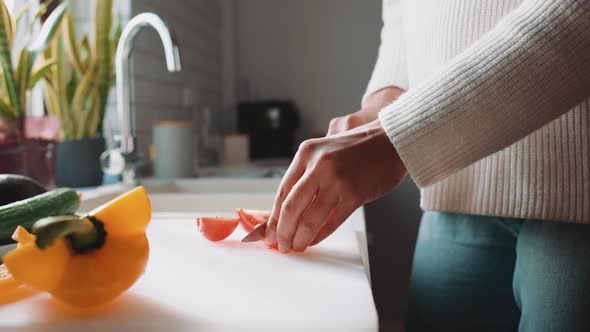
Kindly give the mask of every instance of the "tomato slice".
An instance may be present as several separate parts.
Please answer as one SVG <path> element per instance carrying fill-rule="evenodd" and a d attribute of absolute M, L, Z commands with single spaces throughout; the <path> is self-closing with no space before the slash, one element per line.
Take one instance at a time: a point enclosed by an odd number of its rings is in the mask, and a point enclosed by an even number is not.
<path fill-rule="evenodd" d="M 239 222 L 238 218 L 226 217 L 199 217 L 196 221 L 198 229 L 206 239 L 213 242 L 220 241 L 228 237 L 236 228 Z"/>
<path fill-rule="evenodd" d="M 245 209 L 240 208 L 240 209 L 235 210 L 239 217 L 240 223 L 246 232 L 250 233 L 257 226 L 267 221 L 270 216 L 270 212 L 268 211 Z"/>

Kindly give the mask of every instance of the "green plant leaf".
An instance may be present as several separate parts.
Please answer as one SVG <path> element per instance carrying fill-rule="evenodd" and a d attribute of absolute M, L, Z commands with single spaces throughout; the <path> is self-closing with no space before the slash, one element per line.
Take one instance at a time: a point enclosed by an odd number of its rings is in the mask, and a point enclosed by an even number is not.
<path fill-rule="evenodd" d="M 14 26 L 17 26 L 21 18 L 25 16 L 23 15 L 28 12 L 32 3 L 32 0 L 29 0 L 21 7 L 15 16 L 13 22 Z"/>
<path fill-rule="evenodd" d="M 45 60 L 40 64 L 35 67 L 37 68 L 34 68 L 29 81 L 29 89 L 31 89 L 37 84 L 39 80 L 45 76 L 52 68 L 57 62 L 55 58 L 51 59 Z"/>
<path fill-rule="evenodd" d="M 121 15 L 117 15 L 117 22 L 111 34 L 110 43 L 110 55 L 111 59 L 115 59 L 116 53 L 116 48 L 117 50 L 119 40 L 122 33 L 122 21 Z M 110 78 L 109 76 L 110 85 L 112 86 L 115 80 L 114 65 L 113 60 L 111 63 Z"/>
<path fill-rule="evenodd" d="M 0 63 L 3 72 L 4 84 L 9 101 L 16 114 L 22 114 L 21 107 L 19 100 L 18 93 L 13 72 L 11 53 L 12 23 L 9 13 L 3 1 L 0 1 Z"/>
<path fill-rule="evenodd" d="M 38 11 L 36 12 L 32 23 L 34 24 L 36 20 L 40 19 L 47 11 L 49 6 L 54 2 L 54 0 L 50 0 L 40 4 L 39 7 Z"/>
<path fill-rule="evenodd" d="M 83 36 L 78 44 L 79 54 L 82 67 L 84 71 L 85 72 L 89 66 L 91 54 L 89 40 L 87 35 Z"/>
<path fill-rule="evenodd" d="M 57 62 L 54 72 L 55 76 L 55 86 L 61 110 L 60 112 L 62 116 L 67 118 L 65 121 L 69 127 L 63 133 L 70 136 L 65 137 L 70 139 L 75 137 L 75 134 L 78 129 L 76 125 L 77 123 L 77 116 L 76 111 L 72 108 L 73 103 L 72 98 L 69 98 L 66 92 L 68 88 L 70 66 L 67 60 L 67 57 L 65 53 L 63 42 L 63 38 L 55 38 L 55 51 Z"/>
<path fill-rule="evenodd" d="M 33 43 L 29 47 L 30 52 L 42 52 L 48 45 L 53 38 L 60 25 L 65 13 L 68 6 L 68 2 L 64 2 L 57 7 L 55 9 L 47 19 L 43 25 L 39 34 Z"/>
<path fill-rule="evenodd" d="M 0 1 L 0 15 L 1 15 L 0 19 L 3 26 L 4 33 L 6 37 L 7 43 L 8 44 L 7 48 L 10 49 L 12 48 L 12 44 L 14 36 L 14 25 L 7 7 L 4 1 Z"/>
<path fill-rule="evenodd" d="M 98 127 L 100 112 L 100 98 L 98 89 L 94 89 L 88 101 L 88 109 L 83 112 L 83 116 L 80 123 L 84 124 L 84 131 L 81 133 L 79 138 L 89 137 L 90 138 L 96 136 Z"/>
<path fill-rule="evenodd" d="M 101 128 L 111 83 L 112 62 L 111 51 L 111 41 L 109 36 L 113 22 L 112 7 L 112 0 L 95 0 L 95 48 L 96 62 L 98 66 L 97 77 L 97 82 L 99 91 L 100 103 L 100 114 L 98 127 Z"/>
<path fill-rule="evenodd" d="M 79 131 L 83 131 L 85 127 L 83 116 L 86 109 L 87 100 L 91 95 L 93 91 L 92 90 L 97 88 L 97 84 L 96 79 L 97 79 L 98 67 L 96 63 L 92 63 L 89 68 L 87 72 L 83 75 L 77 87 L 73 97 L 71 109 L 74 115 L 75 136 Z"/>
<path fill-rule="evenodd" d="M 76 40 L 73 21 L 72 16 L 69 12 L 66 12 L 62 23 L 63 35 L 66 52 L 68 54 L 70 61 L 75 69 L 81 72 L 85 72 L 79 55 L 78 48 L 76 44 Z"/>
<path fill-rule="evenodd" d="M 13 108 L 11 106 L 9 102 L 0 96 L 0 115 L 6 117 L 10 118 L 14 118 L 15 116 L 15 112 Z"/>
<path fill-rule="evenodd" d="M 79 74 L 73 71 L 70 75 L 70 78 L 66 86 L 66 97 L 68 101 L 69 105 L 72 105 L 74 94 L 76 89 L 79 84 Z"/>
<path fill-rule="evenodd" d="M 46 80 L 44 89 L 45 95 L 44 93 L 45 100 L 48 110 L 51 115 L 53 115 L 57 116 L 61 118 L 61 110 L 59 106 L 59 102 L 56 91 L 53 85 L 50 81 Z"/>
<path fill-rule="evenodd" d="M 27 91 L 29 87 L 29 80 L 31 73 L 31 69 L 33 65 L 33 59 L 34 55 L 29 52 L 26 48 L 23 48 L 20 53 L 16 70 L 15 74 L 19 98 L 19 103 L 23 109 L 26 104 Z M 24 113 L 24 109 L 22 110 Z"/>

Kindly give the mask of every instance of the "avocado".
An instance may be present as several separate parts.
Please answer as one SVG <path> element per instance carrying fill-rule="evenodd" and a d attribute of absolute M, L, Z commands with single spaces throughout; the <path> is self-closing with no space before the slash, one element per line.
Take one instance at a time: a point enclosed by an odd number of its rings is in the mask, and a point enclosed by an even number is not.
<path fill-rule="evenodd" d="M 47 190 L 37 182 L 34 180 L 24 176 L 11 174 L 0 174 L 0 206 L 29 198 L 47 192 Z"/>

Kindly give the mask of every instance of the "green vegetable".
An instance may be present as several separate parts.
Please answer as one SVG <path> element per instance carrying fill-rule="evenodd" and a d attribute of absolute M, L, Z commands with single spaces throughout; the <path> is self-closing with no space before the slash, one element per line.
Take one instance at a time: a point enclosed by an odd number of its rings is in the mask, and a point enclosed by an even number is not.
<path fill-rule="evenodd" d="M 11 238 L 12 233 L 19 225 L 30 231 L 32 226 L 37 220 L 51 216 L 55 216 L 66 215 L 75 213 L 79 206 L 80 202 L 79 196 L 74 190 L 66 188 L 62 188 L 26 199 L 9 204 L 0 207 L 0 246 L 14 242 Z"/>

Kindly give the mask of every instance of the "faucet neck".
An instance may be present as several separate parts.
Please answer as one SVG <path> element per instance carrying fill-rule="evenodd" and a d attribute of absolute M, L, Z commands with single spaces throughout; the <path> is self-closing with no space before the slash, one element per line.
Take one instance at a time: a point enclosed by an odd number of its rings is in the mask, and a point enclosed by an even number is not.
<path fill-rule="evenodd" d="M 131 97 L 133 93 L 133 84 L 131 78 L 130 62 L 135 38 L 141 29 L 145 27 L 152 27 L 158 34 L 163 44 L 167 67 L 170 72 L 177 72 L 181 70 L 180 52 L 178 46 L 165 22 L 158 16 L 152 13 L 142 13 L 131 19 L 122 32 L 117 48 L 115 59 L 116 87 L 117 97 L 117 108 L 120 126 L 121 126 L 121 149 L 123 153 L 131 153 L 136 149 L 134 141 L 135 131 L 135 113 L 131 101 Z"/>

